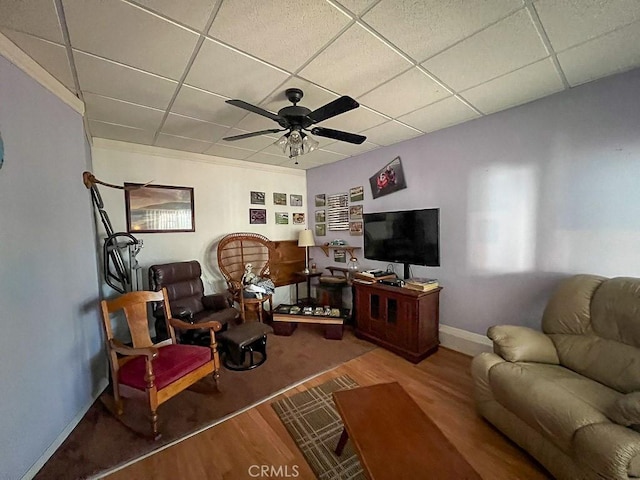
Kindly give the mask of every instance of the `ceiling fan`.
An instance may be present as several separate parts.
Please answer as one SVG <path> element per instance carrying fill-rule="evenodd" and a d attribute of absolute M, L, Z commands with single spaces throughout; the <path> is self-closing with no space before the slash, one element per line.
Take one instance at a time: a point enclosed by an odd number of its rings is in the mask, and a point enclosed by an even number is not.
<path fill-rule="evenodd" d="M 313 111 L 305 107 L 297 105 L 303 97 L 303 91 L 297 88 L 288 88 L 285 92 L 287 98 L 293 105 L 282 108 L 276 114 L 243 101 L 234 99 L 225 101 L 229 104 L 263 116 L 277 122 L 282 128 L 270 129 L 222 138 L 227 141 L 235 141 L 261 135 L 290 130 L 274 143 L 292 158 L 313 151 L 320 144 L 305 132 L 324 137 L 355 144 L 361 144 L 366 140 L 366 136 L 327 128 L 312 126 L 315 124 L 359 107 L 359 103 L 349 96 L 342 96 Z"/>

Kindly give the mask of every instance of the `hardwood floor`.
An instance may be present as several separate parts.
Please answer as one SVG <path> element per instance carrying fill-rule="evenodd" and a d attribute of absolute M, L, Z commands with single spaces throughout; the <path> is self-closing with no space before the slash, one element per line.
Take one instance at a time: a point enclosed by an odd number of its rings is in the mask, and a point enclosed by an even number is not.
<path fill-rule="evenodd" d="M 320 384 L 334 377 L 347 374 L 362 386 L 393 381 L 398 381 L 452 442 L 466 459 L 483 478 L 492 480 L 537 479 L 551 478 L 541 466 L 475 413 L 472 397 L 472 379 L 470 373 L 470 357 L 441 347 L 436 354 L 415 365 L 383 349 L 377 349 L 342 365 L 282 394 L 287 396 Z M 257 406 L 223 423 L 109 475 L 108 480 L 153 479 L 225 479 L 278 478 L 274 475 L 259 477 L 259 466 L 281 467 L 279 478 L 315 479 L 314 474 L 270 405 L 271 401 Z"/>

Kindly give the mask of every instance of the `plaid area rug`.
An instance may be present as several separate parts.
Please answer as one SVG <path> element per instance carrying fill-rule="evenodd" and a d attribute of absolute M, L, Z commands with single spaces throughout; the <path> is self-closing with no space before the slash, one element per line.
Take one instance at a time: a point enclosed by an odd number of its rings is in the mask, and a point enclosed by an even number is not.
<path fill-rule="evenodd" d="M 340 457 L 335 454 L 335 449 L 343 429 L 343 425 L 339 415 L 335 408 L 332 398 L 333 391 L 358 387 L 357 383 L 348 376 L 344 375 L 331 380 L 319 386 L 272 403 L 273 408 L 300 449 L 313 471 L 320 480 L 330 480 L 365 479 L 360 462 L 349 440 Z"/>

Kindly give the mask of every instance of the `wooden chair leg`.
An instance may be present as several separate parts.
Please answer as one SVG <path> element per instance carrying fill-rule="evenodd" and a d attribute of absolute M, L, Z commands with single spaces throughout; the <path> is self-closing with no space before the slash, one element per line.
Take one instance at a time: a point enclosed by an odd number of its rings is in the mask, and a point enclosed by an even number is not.
<path fill-rule="evenodd" d="M 211 332 L 211 340 L 210 347 L 212 351 L 212 356 L 214 363 L 214 369 L 212 373 L 213 378 L 216 386 L 219 390 L 219 381 L 220 373 L 219 375 L 220 365 L 219 354 L 217 346 L 217 342 L 213 330 Z"/>

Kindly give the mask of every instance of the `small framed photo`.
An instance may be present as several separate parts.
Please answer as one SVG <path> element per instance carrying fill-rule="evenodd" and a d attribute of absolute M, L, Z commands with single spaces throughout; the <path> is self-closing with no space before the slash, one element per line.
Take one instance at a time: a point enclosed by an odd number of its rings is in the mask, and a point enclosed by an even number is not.
<path fill-rule="evenodd" d="M 350 201 L 353 202 L 363 201 L 364 199 L 364 187 L 362 186 L 357 186 L 359 187 L 354 187 L 350 189 Z"/>
<path fill-rule="evenodd" d="M 260 205 L 265 205 L 265 192 L 252 191 L 250 192 L 251 204 Z"/>
<path fill-rule="evenodd" d="M 315 196 L 315 206 L 318 207 L 322 207 L 326 206 L 326 194 L 318 194 L 316 195 Z"/>
<path fill-rule="evenodd" d="M 266 209 L 249 209 L 250 224 L 265 224 L 267 223 L 266 218 Z"/>
<path fill-rule="evenodd" d="M 315 227 L 315 236 L 326 236 L 326 224 L 322 223 L 323 224 L 316 224 Z"/>
<path fill-rule="evenodd" d="M 290 205 L 293 206 L 302 206 L 303 204 L 303 200 L 302 195 L 292 194 L 290 196 Z"/>
<path fill-rule="evenodd" d="M 349 207 L 349 216 L 351 221 L 356 220 L 362 220 L 363 218 L 363 206 L 361 205 L 353 205 Z"/>
<path fill-rule="evenodd" d="M 275 223 L 280 225 L 289 224 L 289 213 L 287 212 L 276 212 L 275 215 Z"/>
<path fill-rule="evenodd" d="M 293 224 L 296 225 L 301 225 L 305 224 L 305 213 L 293 213 L 292 216 Z"/>
<path fill-rule="evenodd" d="M 125 199 L 127 232 L 135 233 L 195 232 L 194 204 L 194 189 L 190 187 L 183 187 L 160 185 L 144 185 L 132 183 L 125 183 L 125 187 L 139 187 L 137 188 L 125 188 Z"/>
<path fill-rule="evenodd" d="M 316 210 L 315 213 L 315 222 L 318 223 L 322 223 L 326 222 L 326 210 Z"/>
<path fill-rule="evenodd" d="M 358 221 L 354 222 L 350 222 L 350 235 L 355 236 L 362 236 L 363 234 L 363 222 L 361 221 Z"/>
<path fill-rule="evenodd" d="M 334 253 L 334 261 L 337 263 L 346 263 L 346 252 L 343 250 L 335 250 Z"/>
<path fill-rule="evenodd" d="M 273 195 L 273 199 L 274 205 L 287 205 L 287 197 L 286 193 L 274 193 Z"/>

